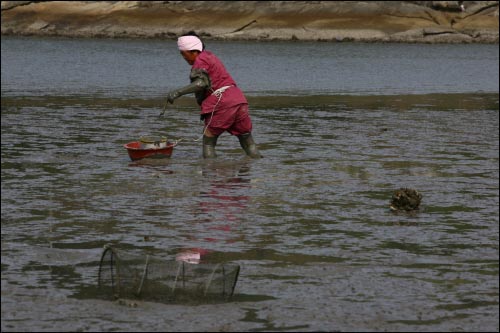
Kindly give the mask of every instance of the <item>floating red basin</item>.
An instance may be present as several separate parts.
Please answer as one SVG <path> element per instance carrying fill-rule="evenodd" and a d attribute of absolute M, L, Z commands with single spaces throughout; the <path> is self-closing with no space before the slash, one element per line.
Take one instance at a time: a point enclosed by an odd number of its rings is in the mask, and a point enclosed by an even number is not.
<path fill-rule="evenodd" d="M 130 142 L 124 145 L 128 152 L 130 158 L 133 161 L 139 160 L 145 158 L 167 158 L 171 156 L 173 149 L 176 144 L 171 142 L 158 142 L 154 144 L 146 144 L 140 141 L 133 141 L 135 142 Z"/>

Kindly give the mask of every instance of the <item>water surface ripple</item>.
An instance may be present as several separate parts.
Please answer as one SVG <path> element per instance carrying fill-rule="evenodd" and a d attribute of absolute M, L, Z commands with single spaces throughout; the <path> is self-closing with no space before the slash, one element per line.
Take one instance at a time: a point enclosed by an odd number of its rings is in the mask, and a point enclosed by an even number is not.
<path fill-rule="evenodd" d="M 2 264 L 2 331 L 114 331 L 461 331 L 498 331 L 499 189 L 499 126 L 498 93 L 469 92 L 422 94 L 302 94 L 301 89 L 288 89 L 274 95 L 270 90 L 249 97 L 256 138 L 264 158 L 256 161 L 245 158 L 235 138 L 225 134 L 218 140 L 218 160 L 206 161 L 201 158 L 197 109 L 192 99 L 184 98 L 168 109 L 166 119 L 158 121 L 163 100 L 153 95 L 130 96 L 85 92 L 36 94 L 29 86 L 25 95 L 20 85 L 4 83 L 5 58 L 2 38 L 1 176 Z M 138 254 L 151 254 L 169 261 L 185 251 L 201 251 L 206 262 L 236 262 L 242 267 L 234 298 L 228 303 L 170 304 L 140 301 L 134 307 L 106 300 L 96 287 L 98 259 L 106 242 Z M 131 162 L 122 145 L 143 135 L 164 135 L 180 141 L 171 158 Z M 413 213 L 391 213 L 388 208 L 393 189 L 412 187 L 423 193 L 422 209 Z M 82 85 L 108 86 L 96 80 L 84 81 Z M 65 40 L 72 45 L 83 45 L 89 41 Z M 23 39 L 14 43 L 36 43 L 40 40 Z"/>

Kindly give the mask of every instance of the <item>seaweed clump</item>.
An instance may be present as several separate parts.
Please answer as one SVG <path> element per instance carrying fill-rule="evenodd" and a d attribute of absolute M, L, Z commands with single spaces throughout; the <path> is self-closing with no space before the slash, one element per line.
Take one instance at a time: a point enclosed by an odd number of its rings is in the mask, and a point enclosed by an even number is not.
<path fill-rule="evenodd" d="M 408 188 L 401 188 L 393 192 L 390 207 L 391 211 L 411 211 L 418 210 L 422 199 L 422 196 L 417 190 Z"/>

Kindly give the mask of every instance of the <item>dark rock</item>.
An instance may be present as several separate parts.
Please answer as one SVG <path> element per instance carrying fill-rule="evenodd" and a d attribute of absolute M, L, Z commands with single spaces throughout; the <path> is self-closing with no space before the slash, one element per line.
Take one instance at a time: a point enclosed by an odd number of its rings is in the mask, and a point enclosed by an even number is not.
<path fill-rule="evenodd" d="M 400 188 L 393 193 L 391 201 L 390 209 L 393 211 L 410 211 L 417 210 L 419 207 L 422 199 L 422 195 L 417 191 L 413 189 L 407 188 Z"/>

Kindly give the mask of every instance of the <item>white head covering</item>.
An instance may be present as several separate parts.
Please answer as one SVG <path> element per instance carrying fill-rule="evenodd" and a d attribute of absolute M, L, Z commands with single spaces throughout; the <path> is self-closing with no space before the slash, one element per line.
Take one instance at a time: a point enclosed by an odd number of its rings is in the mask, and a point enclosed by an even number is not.
<path fill-rule="evenodd" d="M 198 37 L 194 36 L 182 36 L 180 37 L 179 37 L 177 42 L 179 50 L 182 51 L 190 51 L 197 50 L 201 52 L 203 49 L 203 45 L 201 41 Z"/>

